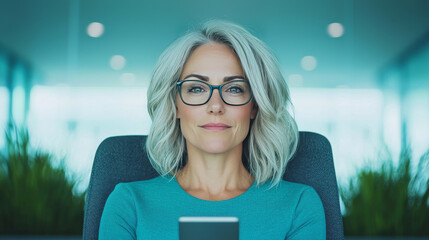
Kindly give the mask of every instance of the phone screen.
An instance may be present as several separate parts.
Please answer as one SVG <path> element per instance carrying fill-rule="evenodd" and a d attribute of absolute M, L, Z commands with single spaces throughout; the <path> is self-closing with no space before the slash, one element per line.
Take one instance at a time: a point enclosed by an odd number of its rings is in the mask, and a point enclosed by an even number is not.
<path fill-rule="evenodd" d="M 227 240 L 239 240 L 239 221 L 237 217 L 179 217 L 179 240 L 199 240 L 203 239 L 208 240 L 220 240 L 218 239 Z"/>

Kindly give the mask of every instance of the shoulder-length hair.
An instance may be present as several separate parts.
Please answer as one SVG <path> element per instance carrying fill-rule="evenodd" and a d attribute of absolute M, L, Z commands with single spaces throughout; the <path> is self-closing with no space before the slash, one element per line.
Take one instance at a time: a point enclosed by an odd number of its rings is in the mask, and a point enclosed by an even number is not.
<path fill-rule="evenodd" d="M 220 43 L 229 46 L 238 56 L 245 74 L 249 80 L 258 111 L 256 117 L 251 125 L 248 135 L 243 143 L 243 161 L 246 167 L 255 178 L 256 184 L 260 185 L 271 179 L 271 186 L 277 185 L 282 178 L 287 163 L 296 150 L 299 135 L 296 123 L 288 110 L 292 108 L 288 87 L 279 67 L 277 60 L 264 43 L 240 26 L 226 21 L 213 20 L 204 24 L 201 30 L 190 32 L 173 42 L 161 55 L 153 72 L 148 92 L 148 110 L 152 123 L 146 144 L 146 148 L 153 167 L 163 176 L 170 174 L 175 176 L 187 160 L 185 140 L 181 132 L 179 121 L 176 117 L 176 108 L 177 90 L 176 83 L 179 79 L 184 65 L 191 53 L 199 46 L 210 43 Z"/>

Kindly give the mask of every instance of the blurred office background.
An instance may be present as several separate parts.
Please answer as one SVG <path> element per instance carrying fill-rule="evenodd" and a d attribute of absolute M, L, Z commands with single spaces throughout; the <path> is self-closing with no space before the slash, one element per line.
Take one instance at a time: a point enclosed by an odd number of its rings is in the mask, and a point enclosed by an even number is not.
<path fill-rule="evenodd" d="M 158 1 L 60 0 L 0 0 L 0 149 L 5 149 L 5 130 L 12 119 L 18 126 L 28 126 L 32 146 L 65 159 L 68 173 L 79 179 L 76 191 L 84 191 L 88 184 L 93 158 L 97 147 L 102 140 L 112 135 L 147 134 L 151 124 L 146 107 L 146 93 L 152 69 L 160 53 L 180 35 L 209 19 L 225 19 L 241 24 L 266 43 L 278 57 L 284 75 L 289 85 L 297 122 L 301 131 L 314 131 L 324 135 L 331 141 L 339 184 L 346 184 L 359 168 L 370 162 L 376 164 L 381 151 L 389 150 L 396 165 L 400 151 L 407 146 L 412 150 L 412 165 L 416 167 L 418 160 L 429 148 L 429 2 L 425 0 L 332 0 L 326 1 L 312 0 L 290 1 L 271 0 L 263 1 L 182 1 L 164 0 Z"/>

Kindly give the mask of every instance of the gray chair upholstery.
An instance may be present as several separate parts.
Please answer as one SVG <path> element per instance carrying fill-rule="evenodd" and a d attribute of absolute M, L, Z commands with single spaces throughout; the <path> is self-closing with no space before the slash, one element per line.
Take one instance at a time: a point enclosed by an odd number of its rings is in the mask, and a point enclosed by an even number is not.
<path fill-rule="evenodd" d="M 83 239 L 88 240 L 98 239 L 98 233 L 100 220 L 103 209 L 108 196 L 113 190 L 117 183 L 150 179 L 158 176 L 158 173 L 154 170 L 149 161 L 145 149 L 146 136 L 118 136 L 107 138 L 102 142 L 97 150 L 92 170 L 87 196 L 85 210 L 83 234 Z M 319 195 L 322 201 L 325 211 L 326 221 L 327 239 L 344 239 L 343 230 L 342 217 L 340 211 L 338 190 L 331 147 L 329 141 L 323 136 L 319 134 L 310 132 L 300 132 L 300 138 L 297 150 L 295 154 L 288 164 L 283 179 L 293 182 L 302 183 L 313 187 Z"/>

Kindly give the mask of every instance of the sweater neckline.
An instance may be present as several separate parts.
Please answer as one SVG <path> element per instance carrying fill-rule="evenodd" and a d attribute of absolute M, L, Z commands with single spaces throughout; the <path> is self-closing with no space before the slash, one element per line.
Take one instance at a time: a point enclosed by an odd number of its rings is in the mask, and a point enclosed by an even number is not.
<path fill-rule="evenodd" d="M 192 195 L 185 191 L 182 187 L 178 182 L 175 176 L 172 176 L 172 181 L 179 189 L 183 194 L 191 198 L 195 199 L 199 201 L 208 202 L 219 203 L 223 202 L 234 201 L 244 197 L 250 193 L 256 185 L 256 181 L 254 180 L 251 186 L 245 191 L 239 195 L 232 198 L 227 199 L 223 200 L 217 200 L 219 201 L 213 200 L 207 200 L 196 197 Z"/>

